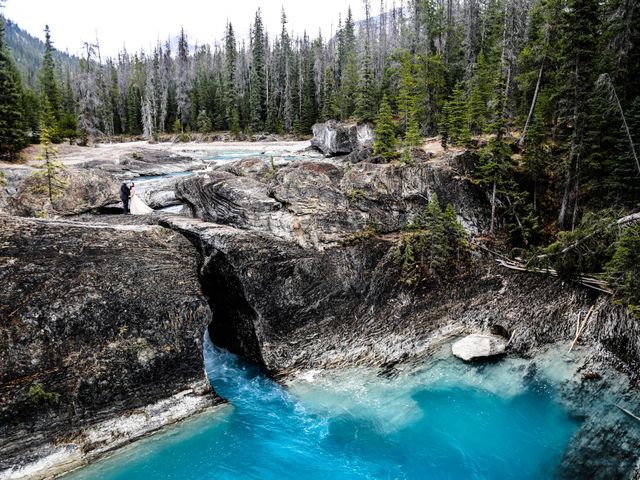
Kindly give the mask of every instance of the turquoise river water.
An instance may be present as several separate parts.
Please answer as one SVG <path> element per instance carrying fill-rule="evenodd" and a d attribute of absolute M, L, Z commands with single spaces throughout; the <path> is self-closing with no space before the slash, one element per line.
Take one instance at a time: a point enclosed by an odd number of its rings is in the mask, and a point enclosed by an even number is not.
<path fill-rule="evenodd" d="M 441 355 L 390 376 L 382 376 L 368 369 L 307 372 L 284 388 L 263 375 L 256 366 L 212 345 L 207 337 L 205 349 L 206 370 L 214 389 L 231 403 L 216 411 L 202 415 L 132 445 L 112 456 L 68 476 L 65 480 L 94 479 L 325 479 L 538 479 L 551 478 L 571 437 L 579 426 L 554 399 L 553 387 L 540 380 L 527 381 L 508 359 L 493 364 L 467 365 L 447 355 Z"/>

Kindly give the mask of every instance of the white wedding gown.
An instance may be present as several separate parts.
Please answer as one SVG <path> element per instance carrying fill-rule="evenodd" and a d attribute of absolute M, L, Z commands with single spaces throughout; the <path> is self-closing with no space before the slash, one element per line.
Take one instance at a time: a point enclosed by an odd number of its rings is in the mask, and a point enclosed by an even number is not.
<path fill-rule="evenodd" d="M 136 215 L 143 215 L 152 213 L 154 210 L 151 208 L 135 193 L 135 189 L 131 189 L 130 206 L 130 210 L 131 214 Z"/>

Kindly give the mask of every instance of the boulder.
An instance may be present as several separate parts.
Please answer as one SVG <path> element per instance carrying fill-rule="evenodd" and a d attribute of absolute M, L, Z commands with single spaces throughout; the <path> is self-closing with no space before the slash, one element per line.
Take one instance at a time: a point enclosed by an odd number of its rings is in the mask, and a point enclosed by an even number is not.
<path fill-rule="evenodd" d="M 139 149 L 138 151 L 126 154 L 121 157 L 114 160 L 110 158 L 90 161 L 78 164 L 79 167 L 89 170 L 101 170 L 110 173 L 119 179 L 130 179 L 142 176 L 158 176 L 183 172 L 188 171 L 201 170 L 206 168 L 206 163 L 202 160 L 161 150 L 143 149 Z"/>
<path fill-rule="evenodd" d="M 311 145 L 315 147 L 328 156 L 332 156 L 350 153 L 372 145 L 373 141 L 373 129 L 369 124 L 341 123 L 334 120 L 330 120 L 324 123 L 315 124 L 312 128 L 313 134 L 311 141 Z"/>
<path fill-rule="evenodd" d="M 178 233 L 158 226 L 142 225 L 114 225 L 0 216 L 0 352 L 0 478 L 4 469 L 16 465 L 16 457 L 26 462 L 32 453 L 37 456 L 42 446 L 61 439 L 69 443 L 94 421 L 121 418 L 130 411 L 160 402 L 183 391 L 181 416 L 212 405 L 215 398 L 208 386 L 203 369 L 203 335 L 212 318 L 209 304 L 201 289 L 198 276 L 199 255 L 191 243 Z M 119 435 L 102 432 L 115 441 Z M 83 452 L 96 446 L 82 444 Z M 129 431 L 126 437 L 136 437 L 136 431 Z M 126 217 L 132 222 L 144 219 Z M 156 407 L 156 413 L 161 413 L 164 407 Z"/>
<path fill-rule="evenodd" d="M 119 183 L 111 174 L 98 170 L 91 170 L 75 168 L 68 168 L 60 176 L 66 183 L 64 190 L 51 204 L 46 192 L 34 190 L 40 180 L 33 176 L 34 169 L 20 169 L 9 176 L 0 203 L 0 209 L 8 214 L 31 217 L 40 216 L 44 213 L 58 215 L 73 215 L 95 210 L 119 201 Z"/>
<path fill-rule="evenodd" d="M 503 354 L 507 346 L 507 342 L 504 337 L 490 334 L 471 334 L 452 344 L 452 351 L 453 355 L 465 361 L 472 361 L 491 357 Z"/>

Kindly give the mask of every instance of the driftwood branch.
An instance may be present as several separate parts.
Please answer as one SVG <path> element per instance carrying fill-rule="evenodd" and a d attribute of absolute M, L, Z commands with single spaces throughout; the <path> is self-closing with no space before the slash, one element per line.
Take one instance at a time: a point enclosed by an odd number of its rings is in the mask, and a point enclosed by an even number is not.
<path fill-rule="evenodd" d="M 571 344 L 568 352 L 572 351 L 579 338 L 586 327 L 596 305 L 592 305 L 583 321 L 580 320 L 580 316 L 578 316 L 576 327 L 576 334 L 574 339 Z"/>
<path fill-rule="evenodd" d="M 640 421 L 640 417 L 637 416 L 627 409 L 617 404 L 615 404 L 616 407 L 626 414 L 635 419 L 639 421 Z"/>
<path fill-rule="evenodd" d="M 495 261 L 501 266 L 513 270 L 526 272 L 547 274 L 553 276 L 559 276 L 556 270 L 551 268 L 540 268 L 528 266 L 520 262 L 500 258 Z M 612 295 L 614 292 L 610 289 L 608 284 L 606 281 L 598 279 L 594 277 L 584 276 L 579 276 L 572 280 L 586 287 L 605 293 Z"/>

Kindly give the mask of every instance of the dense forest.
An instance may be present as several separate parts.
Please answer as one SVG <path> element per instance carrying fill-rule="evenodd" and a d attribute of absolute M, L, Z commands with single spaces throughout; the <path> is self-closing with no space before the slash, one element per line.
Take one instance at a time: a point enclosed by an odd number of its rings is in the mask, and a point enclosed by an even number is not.
<path fill-rule="evenodd" d="M 313 123 L 329 119 L 371 121 L 377 130 L 374 152 L 390 161 L 411 162 L 410 147 L 419 146 L 425 136 L 439 136 L 444 147 L 458 146 L 477 150 L 479 157 L 472 179 L 486 191 L 493 207 L 490 235 L 501 235 L 509 245 L 526 250 L 543 245 L 551 245 L 531 258 L 539 268 L 556 268 L 561 275 L 608 272 L 610 282 L 634 303 L 640 303 L 626 272 L 638 270 L 639 232 L 635 223 L 624 229 L 615 221 L 633 212 L 640 202 L 640 6 L 633 0 L 433 0 L 381 1 L 373 13 L 369 0 L 364 0 L 365 19 L 355 21 L 350 9 L 342 16 L 337 14 L 337 30 L 332 37 L 295 35 L 283 10 L 280 32 L 266 32 L 259 10 L 252 19 L 249 38 L 237 38 L 235 27 L 228 23 L 221 44 L 191 45 L 184 29 L 174 50 L 169 42 L 157 45 L 152 51 L 120 52 L 116 58 L 102 58 L 98 43 L 85 43 L 81 59 L 56 54 L 48 27 L 36 77 L 24 79 L 2 31 L 0 37 L 0 155 L 13 158 L 28 141 L 37 142 L 44 128 L 54 142 L 74 138 L 79 144 L 120 135 L 142 136 L 152 142 L 168 131 L 181 134 L 227 130 L 234 134 L 263 132 L 309 134 Z"/>

